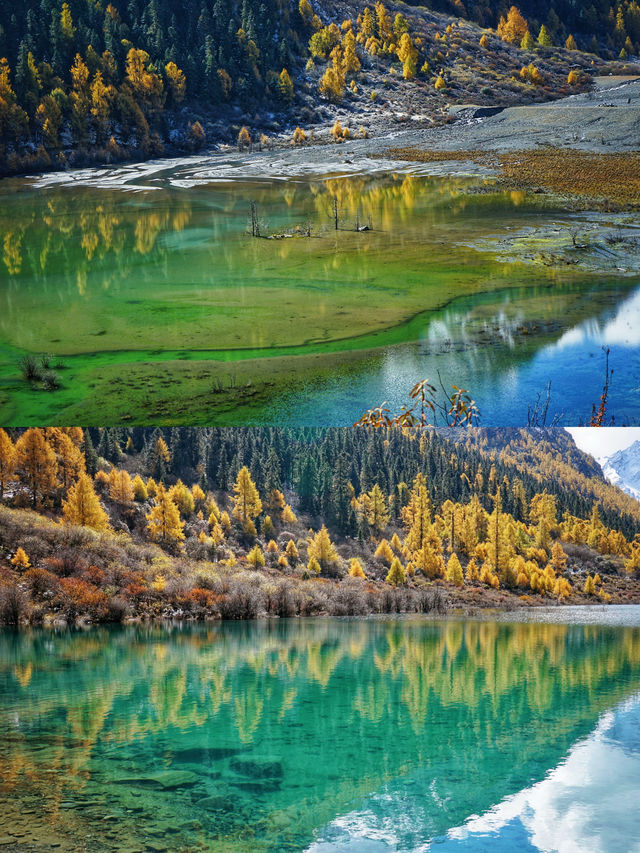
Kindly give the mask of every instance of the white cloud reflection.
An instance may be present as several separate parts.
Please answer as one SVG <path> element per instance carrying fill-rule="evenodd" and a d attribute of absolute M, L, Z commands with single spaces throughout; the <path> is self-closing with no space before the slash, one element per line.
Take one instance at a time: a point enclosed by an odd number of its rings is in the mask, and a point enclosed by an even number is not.
<path fill-rule="evenodd" d="M 452 853 L 462 851 L 501 853 L 516 851 L 538 851 L 546 853 L 640 853 L 640 820 L 638 816 L 640 797 L 640 693 L 617 708 L 602 715 L 593 733 L 573 746 L 566 758 L 541 781 L 506 798 L 481 815 L 473 815 L 462 825 L 451 829 L 444 835 L 407 849 L 400 841 L 411 819 L 411 808 L 405 811 L 406 801 L 397 804 L 393 821 L 389 821 L 390 808 L 384 808 L 382 820 L 373 802 L 385 794 L 373 795 L 372 806 L 337 818 L 324 832 L 322 838 L 308 848 L 308 853 L 384 853 L 410 850 L 414 853 Z"/>

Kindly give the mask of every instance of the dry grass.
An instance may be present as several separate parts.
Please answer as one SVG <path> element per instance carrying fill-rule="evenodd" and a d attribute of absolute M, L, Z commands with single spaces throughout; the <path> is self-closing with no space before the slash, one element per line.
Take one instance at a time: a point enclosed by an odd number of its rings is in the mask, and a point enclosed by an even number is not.
<path fill-rule="evenodd" d="M 384 155 L 392 158 L 418 162 L 439 162 L 471 160 L 498 170 L 503 180 L 509 188 L 532 190 L 541 188 L 554 193 L 580 199 L 586 199 L 600 207 L 615 207 L 636 208 L 640 206 L 640 152 L 598 154 L 570 149 L 566 150 L 553 148 L 502 153 L 473 150 L 449 151 L 424 150 L 416 148 L 392 148 Z"/>
<path fill-rule="evenodd" d="M 640 198 L 640 152 L 598 154 L 573 150 L 549 149 L 519 152 L 499 156 L 500 172 L 509 182 L 523 188 L 543 187 L 555 193 L 572 196 L 581 196 L 597 200 L 605 205 L 609 202 L 617 206 L 638 206 Z"/>

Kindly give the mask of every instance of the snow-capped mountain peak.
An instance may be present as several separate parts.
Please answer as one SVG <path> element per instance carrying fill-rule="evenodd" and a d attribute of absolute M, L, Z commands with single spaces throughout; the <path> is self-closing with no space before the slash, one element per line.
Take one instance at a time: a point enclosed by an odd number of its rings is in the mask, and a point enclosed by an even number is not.
<path fill-rule="evenodd" d="M 608 457 L 599 457 L 598 461 L 606 478 L 611 482 L 635 498 L 640 499 L 640 439 L 627 448 L 617 451 Z"/>

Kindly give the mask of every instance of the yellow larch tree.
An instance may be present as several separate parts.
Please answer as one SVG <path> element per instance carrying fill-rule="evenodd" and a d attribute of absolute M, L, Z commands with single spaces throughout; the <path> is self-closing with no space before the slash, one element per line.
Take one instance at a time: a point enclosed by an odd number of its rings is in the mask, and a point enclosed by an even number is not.
<path fill-rule="evenodd" d="M 17 454 L 15 446 L 9 435 L 4 429 L 0 428 L 0 501 L 4 496 L 5 489 L 9 482 L 13 481 L 17 464 Z"/>
<path fill-rule="evenodd" d="M 20 545 L 17 549 L 10 562 L 19 570 L 25 570 L 30 568 L 31 564 L 28 556 L 24 549 Z"/>
<path fill-rule="evenodd" d="M 403 65 L 403 78 L 406 80 L 412 80 L 415 76 L 417 68 L 418 52 L 408 32 L 402 34 L 396 51 L 398 58 Z"/>
<path fill-rule="evenodd" d="M 636 537 L 630 544 L 630 554 L 624 565 L 624 568 L 626 572 L 637 576 L 640 575 L 640 538 Z"/>
<path fill-rule="evenodd" d="M 162 80 L 151 65 L 149 54 L 143 50 L 132 47 L 127 54 L 125 70 L 126 79 L 138 101 L 144 105 L 155 108 L 161 106 L 164 94 Z"/>
<path fill-rule="evenodd" d="M 412 558 L 412 562 L 416 569 L 421 571 L 428 578 L 444 577 L 445 569 L 441 540 L 434 529 L 432 532 L 425 536 L 419 549 L 413 552 Z"/>
<path fill-rule="evenodd" d="M 350 28 L 345 34 L 343 41 L 342 70 L 345 76 L 351 75 L 357 73 L 360 69 L 361 65 L 356 52 L 356 43 L 353 31 Z"/>
<path fill-rule="evenodd" d="M 427 490 L 424 475 L 420 472 L 414 480 L 408 504 L 400 510 L 406 531 L 405 543 L 411 551 L 416 551 L 421 548 L 424 539 L 431 525 L 431 514 L 432 510 L 431 503 Z"/>
<path fill-rule="evenodd" d="M 326 572 L 334 565 L 338 562 L 338 556 L 334 545 L 331 540 L 326 526 L 322 525 L 321 529 L 311 538 L 308 544 L 307 554 L 310 559 L 315 559 L 320 566 L 322 571 Z"/>
<path fill-rule="evenodd" d="M 189 517 L 195 510 L 195 503 L 192 491 L 180 480 L 167 491 L 169 495 L 178 508 L 181 515 L 185 518 Z"/>
<path fill-rule="evenodd" d="M 165 65 L 165 74 L 171 99 L 173 105 L 178 105 L 184 100 L 186 89 L 186 78 L 184 72 L 177 66 L 175 62 L 171 61 Z"/>
<path fill-rule="evenodd" d="M 92 480 L 86 473 L 82 473 L 76 482 L 68 490 L 66 500 L 63 501 L 63 516 L 66 522 L 91 528 L 99 532 L 109 529 L 109 519 L 95 492 Z"/>
<path fill-rule="evenodd" d="M 283 523 L 288 524 L 293 524 L 297 522 L 297 518 L 290 505 L 286 504 L 282 512 L 281 519 Z"/>
<path fill-rule="evenodd" d="M 459 560 L 456 554 L 452 553 L 448 561 L 446 571 L 445 578 L 448 582 L 452 583 L 458 587 L 462 587 L 464 583 L 462 568 Z"/>
<path fill-rule="evenodd" d="M 134 494 L 134 499 L 139 502 L 145 502 L 148 498 L 148 491 L 145 483 L 140 476 L 141 475 L 136 474 L 132 482 L 132 486 Z"/>
<path fill-rule="evenodd" d="M 287 544 L 285 549 L 285 553 L 288 560 L 290 564 L 294 567 L 296 566 L 299 560 L 299 554 L 298 550 L 294 541 L 290 539 Z"/>
<path fill-rule="evenodd" d="M 557 572 L 563 572 L 566 566 L 567 560 L 567 555 L 562 547 L 561 543 L 559 541 L 555 541 L 552 546 L 551 551 L 551 564 Z"/>
<path fill-rule="evenodd" d="M 233 489 L 234 494 L 232 515 L 244 525 L 249 523 L 253 524 L 254 519 L 259 515 L 262 510 L 262 503 L 257 489 L 247 466 L 243 466 L 238 473 Z"/>
<path fill-rule="evenodd" d="M 85 470 L 85 458 L 78 441 L 73 439 L 71 434 L 63 429 L 56 427 L 49 427 L 44 430 L 44 436 L 47 443 L 54 452 L 58 466 L 57 473 L 58 482 L 65 492 Z"/>
<path fill-rule="evenodd" d="M 157 485 L 156 504 L 146 516 L 148 533 L 152 539 L 164 545 L 172 545 L 183 541 L 185 537 L 183 530 L 185 524 L 180 518 L 180 514 L 178 508 L 165 489 L 162 483 Z"/>
<path fill-rule="evenodd" d="M 194 484 L 191 489 L 191 493 L 194 503 L 194 508 L 198 510 L 203 509 L 206 501 L 206 496 L 203 490 L 199 484 Z"/>
<path fill-rule="evenodd" d="M 24 474 L 24 478 L 31 493 L 32 505 L 34 509 L 39 500 L 48 497 L 56 486 L 58 465 L 55 453 L 46 440 L 43 430 L 36 428 L 29 428 L 19 438 L 16 444 L 17 460 L 17 466 Z"/>
<path fill-rule="evenodd" d="M 133 502 L 135 497 L 132 481 L 128 471 L 121 469 L 112 469 L 109 476 L 109 494 L 111 499 L 117 503 L 126 504 Z"/>
<path fill-rule="evenodd" d="M 378 533 L 383 531 L 388 524 L 390 515 L 386 498 L 380 486 L 376 483 L 367 494 L 369 499 L 366 505 L 365 514 L 366 519 L 370 527 Z"/>
<path fill-rule="evenodd" d="M 350 576 L 362 579 L 366 577 L 361 563 L 358 558 L 352 558 L 350 562 L 349 573 Z"/>
<path fill-rule="evenodd" d="M 389 585 L 397 586 L 406 583 L 406 573 L 398 557 L 395 557 L 392 562 L 388 573 L 385 580 Z"/>
<path fill-rule="evenodd" d="M 528 23 L 516 6 L 511 5 L 506 17 L 502 16 L 498 24 L 497 31 L 499 37 L 504 41 L 514 44 L 519 45 L 527 32 L 529 31 Z"/>
<path fill-rule="evenodd" d="M 394 554 L 386 538 L 383 538 L 379 543 L 374 554 L 375 558 L 380 560 L 388 566 L 390 566 L 394 558 Z"/>

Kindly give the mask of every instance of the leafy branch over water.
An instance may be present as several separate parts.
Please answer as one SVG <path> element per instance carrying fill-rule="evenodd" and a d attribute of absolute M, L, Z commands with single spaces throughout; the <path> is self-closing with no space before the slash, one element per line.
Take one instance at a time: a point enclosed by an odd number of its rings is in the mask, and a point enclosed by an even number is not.
<path fill-rule="evenodd" d="M 426 378 L 415 384 L 408 395 L 412 402 L 408 405 L 402 405 L 399 413 L 394 415 L 384 401 L 379 407 L 368 410 L 354 425 L 378 428 L 394 426 L 406 427 L 425 426 L 437 426 L 439 417 L 446 426 L 469 426 L 478 425 L 480 418 L 479 410 L 466 390 L 453 384 L 451 393 L 447 392 L 440 379 L 441 392 Z"/>
<path fill-rule="evenodd" d="M 377 407 L 367 410 L 353 426 L 380 428 L 394 427 L 459 426 L 477 426 L 480 421 L 480 412 L 467 391 L 453 384 L 451 393 L 447 392 L 438 373 L 440 390 L 425 378 L 414 385 L 409 394 L 410 403 L 401 407 L 399 413 L 393 414 L 385 401 Z M 605 376 L 598 404 L 593 402 L 588 427 L 614 426 L 615 417 L 611 415 L 608 419 L 607 413 L 613 370 L 609 364 L 610 349 L 603 347 L 605 358 Z M 559 426 L 563 418 L 561 413 L 554 414 L 548 423 L 551 398 L 551 382 L 548 381 L 544 394 L 539 394 L 533 406 L 528 407 L 527 427 Z"/>

